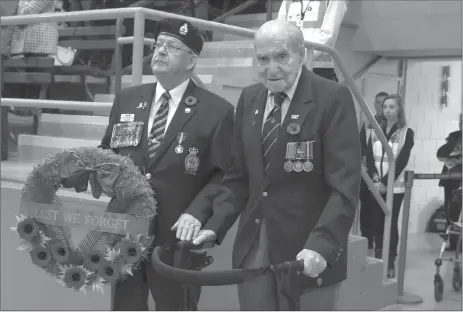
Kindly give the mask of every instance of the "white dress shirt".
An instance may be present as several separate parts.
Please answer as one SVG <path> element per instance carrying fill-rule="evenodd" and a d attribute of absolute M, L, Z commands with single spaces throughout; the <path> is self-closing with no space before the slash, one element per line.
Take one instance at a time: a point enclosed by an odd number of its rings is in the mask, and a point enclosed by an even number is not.
<path fill-rule="evenodd" d="M 301 68 L 298 73 L 294 82 L 290 89 L 286 91 L 285 92 L 287 96 L 285 100 L 283 102 L 281 106 L 281 122 L 282 124 L 284 120 L 289 108 L 289 106 L 292 100 L 299 81 L 302 70 Z M 274 106 L 274 99 L 269 90 L 268 92 L 267 99 L 263 118 L 262 129 L 263 130 L 264 125 L 267 118 Z"/>
<path fill-rule="evenodd" d="M 182 100 L 184 93 L 191 79 L 188 79 L 173 89 L 169 91 L 171 98 L 169 101 L 169 108 L 164 135 L 165 134 L 181 100 Z M 162 85 L 157 81 L 155 93 L 151 107 L 148 123 L 148 136 L 150 132 L 156 115 L 156 114 L 160 107 L 162 103 L 161 97 L 164 93 L 166 91 Z"/>

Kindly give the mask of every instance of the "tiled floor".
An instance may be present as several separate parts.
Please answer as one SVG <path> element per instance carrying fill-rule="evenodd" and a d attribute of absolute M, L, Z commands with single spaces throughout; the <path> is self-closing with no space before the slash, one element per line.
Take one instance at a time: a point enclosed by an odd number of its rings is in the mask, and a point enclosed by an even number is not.
<path fill-rule="evenodd" d="M 423 297 L 423 303 L 415 305 L 394 305 L 387 310 L 415 310 L 462 311 L 462 294 L 461 290 L 458 292 L 454 291 L 452 285 L 453 263 L 445 262 L 441 268 L 441 275 L 444 281 L 444 293 L 442 302 L 436 302 L 434 299 L 434 287 L 433 283 L 434 279 L 435 269 L 434 261 L 438 257 L 440 247 L 442 240 L 437 234 L 425 233 L 427 234 L 420 234 L 410 235 L 408 242 L 407 263 L 404 290 Z M 454 253 L 446 252 L 443 257 L 446 258 L 454 257 Z"/>

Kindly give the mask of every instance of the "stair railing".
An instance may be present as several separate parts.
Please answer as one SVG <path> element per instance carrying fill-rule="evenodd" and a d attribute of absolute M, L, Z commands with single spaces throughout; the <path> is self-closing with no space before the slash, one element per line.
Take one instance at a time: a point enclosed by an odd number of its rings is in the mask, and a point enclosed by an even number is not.
<path fill-rule="evenodd" d="M 82 11 L 15 16 L 9 16 L 1 19 L 0 24 L 5 26 L 39 24 L 40 23 L 103 20 L 123 18 L 134 18 L 133 54 L 132 59 L 132 82 L 134 86 L 142 84 L 144 32 L 145 19 L 158 20 L 165 18 L 181 18 L 204 30 L 216 31 L 249 38 L 253 38 L 255 31 L 235 26 L 184 16 L 139 7 L 129 8 L 109 9 Z M 395 175 L 395 158 L 386 138 L 368 106 L 362 96 L 339 53 L 331 47 L 305 40 L 305 47 L 329 53 L 337 64 L 347 84 L 373 128 L 389 159 L 389 168 L 386 202 L 387 210 L 392 212 L 393 193 L 392 189 Z M 387 274 L 391 221 L 391 213 L 385 215 L 383 251 L 383 279 L 387 280 Z M 55 108 L 57 104 L 46 100 L 38 100 L 20 99 L 22 105 L 18 105 L 18 99 L 2 98 L 1 105 L 8 106 L 15 102 L 17 107 L 48 107 L 52 104 Z M 86 102 L 76 105 L 75 101 L 54 101 L 60 103 L 60 108 L 75 109 L 83 106 L 105 108 L 109 103 Z"/>

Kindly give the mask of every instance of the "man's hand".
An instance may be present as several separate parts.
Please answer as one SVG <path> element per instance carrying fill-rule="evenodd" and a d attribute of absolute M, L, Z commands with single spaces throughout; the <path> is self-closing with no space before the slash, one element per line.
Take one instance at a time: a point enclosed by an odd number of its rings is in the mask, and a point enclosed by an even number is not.
<path fill-rule="evenodd" d="M 180 216 L 178 220 L 171 229 L 176 232 L 176 238 L 182 241 L 189 241 L 194 239 L 198 237 L 201 227 L 201 222 L 199 221 L 191 215 L 185 213 Z"/>
<path fill-rule="evenodd" d="M 315 278 L 319 276 L 327 267 L 327 263 L 325 259 L 320 255 L 316 252 L 308 249 L 304 249 L 300 251 L 296 257 L 297 260 L 304 260 L 304 269 L 302 273 L 308 277 Z"/>
<path fill-rule="evenodd" d="M 215 233 L 211 230 L 202 230 L 198 233 L 200 234 L 193 240 L 193 244 L 196 245 L 198 245 L 204 242 L 215 241 L 217 238 Z"/>

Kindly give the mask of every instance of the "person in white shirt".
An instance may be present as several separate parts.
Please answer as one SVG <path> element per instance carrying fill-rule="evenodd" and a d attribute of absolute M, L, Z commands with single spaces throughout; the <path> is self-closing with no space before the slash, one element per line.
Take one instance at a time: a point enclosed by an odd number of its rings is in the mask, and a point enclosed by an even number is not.
<path fill-rule="evenodd" d="M 300 28 L 303 33 L 305 40 L 327 45 L 333 48 L 336 42 L 341 24 L 347 10 L 346 0 L 283 0 L 278 15 L 278 20 L 285 20 L 294 23 Z M 314 49 L 308 49 L 305 64 L 308 69 L 325 78 L 338 81 L 337 77 L 334 70 L 334 64 L 330 55 Z"/>

